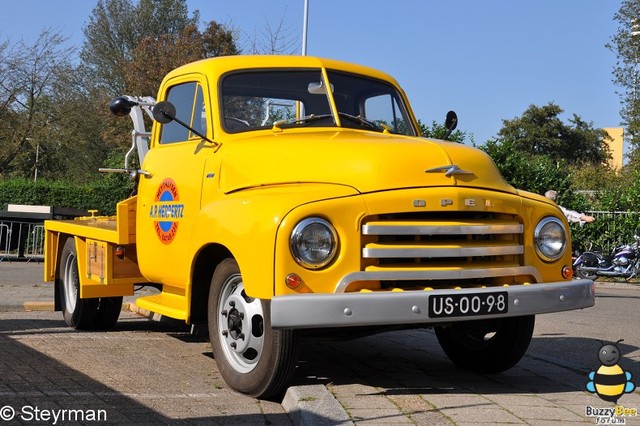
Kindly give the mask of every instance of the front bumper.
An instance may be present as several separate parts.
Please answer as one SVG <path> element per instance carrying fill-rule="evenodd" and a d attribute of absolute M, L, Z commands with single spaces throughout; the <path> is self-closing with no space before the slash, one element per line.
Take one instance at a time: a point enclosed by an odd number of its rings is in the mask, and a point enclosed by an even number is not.
<path fill-rule="evenodd" d="M 458 321 L 466 321 L 493 318 L 523 316 L 580 309 L 593 306 L 595 302 L 595 289 L 593 281 L 584 279 L 564 282 L 510 286 L 504 287 L 434 290 L 424 291 L 317 294 L 290 295 L 274 297 L 271 301 L 271 327 L 284 329 L 343 327 L 383 325 L 424 324 L 434 325 Z M 473 294 L 506 290 L 509 302 L 508 313 L 502 314 L 430 318 L 428 314 L 429 297 L 433 295 Z"/>

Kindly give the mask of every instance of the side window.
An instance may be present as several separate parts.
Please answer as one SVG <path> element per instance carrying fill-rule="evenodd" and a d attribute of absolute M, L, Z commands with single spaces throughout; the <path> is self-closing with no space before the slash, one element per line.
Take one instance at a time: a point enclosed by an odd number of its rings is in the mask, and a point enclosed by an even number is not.
<path fill-rule="evenodd" d="M 365 102 L 365 108 L 366 118 L 371 121 L 389 126 L 394 133 L 408 134 L 407 131 L 407 125 L 403 119 L 403 115 L 395 98 L 387 94 L 376 96 L 367 99 Z"/>
<path fill-rule="evenodd" d="M 176 108 L 176 117 L 185 123 L 187 123 L 195 130 L 202 134 L 206 134 L 206 112 L 202 86 L 194 82 L 175 85 L 169 89 L 167 100 L 171 102 Z M 184 141 L 188 140 L 197 136 L 175 121 L 162 125 L 160 143 L 165 144 Z"/>

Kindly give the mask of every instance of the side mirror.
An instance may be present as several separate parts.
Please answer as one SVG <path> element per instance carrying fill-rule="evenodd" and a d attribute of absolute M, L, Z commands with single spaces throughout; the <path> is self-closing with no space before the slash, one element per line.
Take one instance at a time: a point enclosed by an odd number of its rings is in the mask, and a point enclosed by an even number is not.
<path fill-rule="evenodd" d="M 156 104 L 153 108 L 152 113 L 154 120 L 155 120 L 162 124 L 166 124 L 176 119 L 176 110 L 174 105 L 167 101 L 163 101 Z"/>
<path fill-rule="evenodd" d="M 448 138 L 451 134 L 456 128 L 458 123 L 458 119 L 457 114 L 453 111 L 449 111 L 446 116 L 445 121 L 445 125 L 446 131 L 444 139 L 447 140 Z"/>
<path fill-rule="evenodd" d="M 110 103 L 109 108 L 112 113 L 117 116 L 124 116 L 129 115 L 132 107 L 138 105 L 136 102 L 131 101 L 124 97 L 119 96 L 113 99 Z"/>
<path fill-rule="evenodd" d="M 458 118 L 456 113 L 453 111 L 449 111 L 446 116 L 445 123 L 445 128 L 450 131 L 449 132 L 449 133 L 455 130 L 457 126 L 458 122 Z"/>

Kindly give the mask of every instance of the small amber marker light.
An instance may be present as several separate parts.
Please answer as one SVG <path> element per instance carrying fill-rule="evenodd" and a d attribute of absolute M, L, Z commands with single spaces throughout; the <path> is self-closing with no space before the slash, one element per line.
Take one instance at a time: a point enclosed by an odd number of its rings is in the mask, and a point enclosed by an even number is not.
<path fill-rule="evenodd" d="M 117 246 L 115 249 L 115 256 L 119 259 L 124 259 L 125 255 L 125 248 L 121 246 Z"/>
<path fill-rule="evenodd" d="M 573 276 L 573 269 L 569 266 L 567 266 L 565 265 L 562 270 L 562 276 L 566 279 L 571 279 Z"/>
<path fill-rule="evenodd" d="M 297 288 L 302 284 L 302 280 L 300 276 L 294 273 L 290 273 L 285 279 L 286 286 L 292 289 L 296 289 Z"/>

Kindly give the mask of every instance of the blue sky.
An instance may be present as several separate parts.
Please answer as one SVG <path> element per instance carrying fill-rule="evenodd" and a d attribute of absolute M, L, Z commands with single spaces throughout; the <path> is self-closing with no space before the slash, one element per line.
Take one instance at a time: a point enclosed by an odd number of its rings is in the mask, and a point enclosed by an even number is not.
<path fill-rule="evenodd" d="M 455 110 L 459 117 L 459 129 L 468 133 L 478 145 L 495 136 L 502 126 L 502 120 L 520 116 L 530 104 L 543 105 L 553 101 L 565 110 L 564 120 L 575 114 L 599 127 L 616 127 L 620 125 L 620 101 L 612 81 L 612 70 L 617 57 L 605 47 L 618 28 L 613 16 L 622 2 L 611 0 L 342 0 L 309 0 L 308 54 L 354 62 L 380 69 L 393 75 L 407 92 L 416 116 L 426 123 L 443 122 L 447 110 Z M 69 37 L 69 43 L 82 46 L 83 32 L 96 0 L 33 0 L 11 1 L 4 0 L 0 17 L 0 40 L 33 42 L 43 28 L 52 28 Z M 298 53 L 302 33 L 304 0 L 187 0 L 190 10 L 199 9 L 203 23 L 212 20 L 235 27 L 244 42 L 265 31 L 268 25 L 275 27 L 283 20 L 288 36 L 298 42 Z"/>

